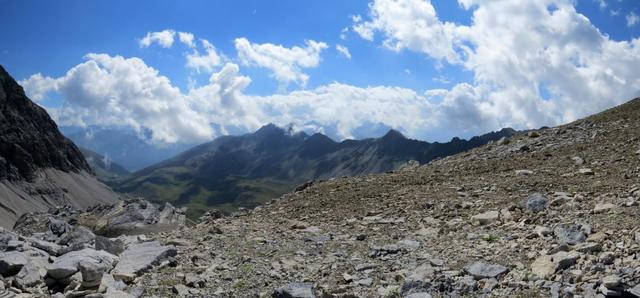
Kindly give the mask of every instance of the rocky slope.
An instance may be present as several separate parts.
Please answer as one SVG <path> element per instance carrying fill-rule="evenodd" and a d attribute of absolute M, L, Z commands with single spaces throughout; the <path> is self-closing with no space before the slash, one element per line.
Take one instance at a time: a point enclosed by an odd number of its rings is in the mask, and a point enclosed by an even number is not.
<path fill-rule="evenodd" d="M 26 212 L 38 210 L 43 211 L 54 206 L 69 205 L 81 208 L 101 203 L 117 201 L 117 196 L 94 178 L 89 166 L 76 146 L 59 132 L 56 125 L 44 110 L 27 98 L 22 88 L 0 65 L 0 226 L 10 228 L 18 217 Z"/>
<path fill-rule="evenodd" d="M 332 180 L 313 184 L 263 206 L 227 217 L 212 213 L 194 227 L 152 237 L 177 240 L 188 245 L 179 249 L 175 266 L 154 269 L 133 282 L 145 289 L 145 296 L 235 297 L 589 297 L 625 295 L 631 297 L 640 297 L 640 206 L 640 98 L 624 105 L 591 117 L 558 127 L 534 131 L 421 166 L 383 174 Z"/>
<path fill-rule="evenodd" d="M 184 225 L 185 219 L 184 210 L 174 208 L 170 205 L 158 207 L 140 199 L 117 202 L 112 205 L 101 205 L 85 210 L 78 210 L 68 207 L 56 209 L 46 213 L 28 213 L 20 217 L 12 232 L 0 228 L 0 297 L 109 297 L 120 298 L 138 296 L 122 291 L 127 287 L 126 282 L 130 282 L 154 266 L 175 262 L 176 248 L 174 244 L 163 245 L 159 242 L 146 238 L 142 233 L 165 231 L 174 229 Z M 142 293 L 130 288 L 127 292 Z"/>
<path fill-rule="evenodd" d="M 129 178 L 115 186 L 116 190 L 143 196 L 153 201 L 168 202 L 181 206 L 187 206 L 191 215 L 196 218 L 205 211 L 215 208 L 228 212 L 233 211 L 238 207 L 254 207 L 294 189 L 298 185 L 308 180 L 379 173 L 395 169 L 410 160 L 415 160 L 421 163 L 467 150 L 514 134 L 515 130 L 507 129 L 466 140 L 456 138 L 446 143 L 431 143 L 408 139 L 398 132 L 391 130 L 382 138 L 336 142 L 321 134 L 309 136 L 304 133 L 293 134 L 271 124 L 263 127 L 254 133 L 241 136 L 226 136 L 196 147 L 176 157 L 134 173 Z"/>

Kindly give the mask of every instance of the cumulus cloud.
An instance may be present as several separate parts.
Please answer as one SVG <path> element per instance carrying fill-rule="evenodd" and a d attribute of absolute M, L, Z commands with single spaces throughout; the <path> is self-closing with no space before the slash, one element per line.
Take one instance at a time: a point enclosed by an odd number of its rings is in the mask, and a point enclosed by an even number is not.
<path fill-rule="evenodd" d="M 640 23 L 640 17 L 636 14 L 634 12 L 630 12 L 626 17 L 627 26 L 630 27 L 632 27 Z"/>
<path fill-rule="evenodd" d="M 170 29 L 167 29 L 162 31 L 156 32 L 148 32 L 145 37 L 141 38 L 138 45 L 142 48 L 146 48 L 150 46 L 155 43 L 159 45 L 164 48 L 169 48 L 173 45 L 176 32 Z M 182 34 L 180 38 L 182 41 Z"/>
<path fill-rule="evenodd" d="M 271 70 L 272 76 L 284 86 L 294 82 L 301 86 L 305 86 L 309 78 L 307 74 L 303 72 L 303 68 L 313 68 L 318 66 L 321 60 L 320 55 L 322 51 L 328 47 L 327 43 L 311 40 L 305 41 L 305 47 L 295 46 L 291 48 L 287 48 L 281 45 L 277 45 L 269 43 L 260 44 L 252 43 L 247 38 L 237 38 L 235 41 L 235 47 L 238 53 L 238 57 L 244 66 L 252 66 L 263 67 Z"/>
<path fill-rule="evenodd" d="M 360 16 L 353 18 L 354 22 L 353 30 L 366 40 L 373 41 L 375 32 L 381 32 L 384 36 L 383 45 L 395 51 L 406 49 L 422 52 L 436 59 L 442 59 L 452 62 L 458 62 L 454 41 L 456 26 L 452 23 L 444 23 L 439 20 L 435 9 L 429 1 L 417 0 L 385 0 L 372 2 L 369 6 L 370 12 L 370 21 L 363 21 Z"/>
<path fill-rule="evenodd" d="M 338 44 L 336 46 L 336 50 L 342 55 L 346 58 L 350 60 L 351 59 L 351 55 L 348 48 L 345 46 Z"/>
<path fill-rule="evenodd" d="M 207 54 L 201 55 L 198 50 L 194 46 L 193 52 L 186 55 L 186 67 L 196 70 L 198 72 L 204 71 L 209 73 L 214 71 L 215 67 L 221 65 L 222 61 L 221 57 L 217 52 L 215 47 L 208 41 L 204 39 L 199 40 L 206 53 Z"/>
<path fill-rule="evenodd" d="M 439 90 L 442 105 L 438 112 L 447 114 L 459 130 L 472 131 L 495 129 L 506 126 L 525 128 L 566 122 L 601 110 L 637 96 L 640 89 L 640 74 L 635 71 L 640 65 L 640 40 L 615 41 L 603 34 L 584 16 L 577 12 L 572 0 L 537 0 L 515 1 L 459 0 L 462 8 L 473 11 L 471 26 L 458 25 L 440 20 L 429 0 L 375 0 L 370 5 L 369 20 L 355 20 L 353 29 L 365 39 L 372 40 L 375 33 L 383 36 L 382 44 L 394 50 L 412 50 L 472 72 L 474 76 L 473 82 L 457 84 L 444 94 Z"/>
<path fill-rule="evenodd" d="M 191 48 L 193 48 L 196 46 L 195 43 L 195 39 L 194 34 L 187 32 L 178 32 L 178 35 L 180 42 L 186 45 Z"/>
<path fill-rule="evenodd" d="M 140 58 L 127 58 L 102 54 L 88 54 L 84 62 L 70 69 L 64 76 L 57 78 L 44 77 L 40 75 L 31 76 L 24 85 L 30 94 L 45 94 L 49 92 L 57 92 L 64 100 L 62 108 L 54 109 L 52 113 L 60 125 L 81 125 L 128 126 L 139 132 L 146 129 L 151 131 L 150 141 L 157 143 L 173 143 L 180 140 L 189 141 L 201 141 L 211 139 L 213 132 L 207 119 L 190 107 L 188 101 L 178 88 L 174 87 L 168 78 L 159 75 L 158 71 L 148 66 Z M 31 86 L 39 86 L 43 88 L 31 90 Z"/>

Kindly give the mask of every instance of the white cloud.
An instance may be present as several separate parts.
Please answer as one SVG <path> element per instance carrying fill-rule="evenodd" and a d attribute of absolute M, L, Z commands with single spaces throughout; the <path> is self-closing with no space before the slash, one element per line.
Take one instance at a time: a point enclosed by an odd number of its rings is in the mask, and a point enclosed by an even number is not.
<path fill-rule="evenodd" d="M 146 36 L 139 41 L 139 45 L 142 49 L 151 46 L 154 42 L 164 48 L 171 48 L 174 42 L 174 37 L 176 33 L 175 30 L 167 29 L 162 31 L 156 32 L 148 32 Z M 182 41 L 182 36 L 181 39 Z"/>
<path fill-rule="evenodd" d="M 601 10 L 605 10 L 607 7 L 608 6 L 605 0 L 592 0 L 596 3 L 597 3 L 600 9 Z"/>
<path fill-rule="evenodd" d="M 383 45 L 396 50 L 406 49 L 424 54 L 439 61 L 443 60 L 475 74 L 473 82 L 459 84 L 440 97 L 443 103 L 438 111 L 454 119 L 456 130 L 480 132 L 507 126 L 525 128 L 562 123 L 599 111 L 639 95 L 640 87 L 640 74 L 636 71 L 640 66 L 640 40 L 615 41 L 604 35 L 576 10 L 572 0 L 536 0 L 516 1 L 458 0 L 462 7 L 473 11 L 472 25 L 466 26 L 440 21 L 429 0 L 376 0 L 370 4 L 370 19 L 356 21 L 353 28 L 365 39 L 371 40 L 376 32 L 384 37 Z"/>
<path fill-rule="evenodd" d="M 347 34 L 349 31 L 349 27 L 346 27 L 342 29 L 339 37 L 341 38 L 339 39 L 346 40 L 347 38 Z"/>
<path fill-rule="evenodd" d="M 350 60 L 351 59 L 351 55 L 348 48 L 342 45 L 338 44 L 336 46 L 336 50 L 345 57 Z"/>
<path fill-rule="evenodd" d="M 56 88 L 57 81 L 54 79 L 48 77 L 44 77 L 42 74 L 38 73 L 33 75 L 28 79 L 20 81 L 20 85 L 24 88 L 28 97 L 33 100 L 38 101 L 42 100 L 46 97 L 48 93 Z"/>
<path fill-rule="evenodd" d="M 187 32 L 178 32 L 178 35 L 180 42 L 186 45 L 191 48 L 195 48 L 196 47 L 194 34 Z"/>
<path fill-rule="evenodd" d="M 63 107 L 56 109 L 50 109 L 57 122 L 63 125 L 80 125 L 128 126 L 140 132 L 148 128 L 152 133 L 150 141 L 158 143 L 173 143 L 181 140 L 188 141 L 203 141 L 212 138 L 213 132 L 207 120 L 191 108 L 188 101 L 178 88 L 173 86 L 168 78 L 159 75 L 156 70 L 148 66 L 139 58 L 124 58 L 120 56 L 111 56 L 104 54 L 89 54 L 84 58 L 88 60 L 72 68 L 62 77 L 52 78 L 35 75 L 29 78 L 25 87 L 32 93 L 29 86 L 40 86 L 47 85 L 47 89 L 37 89 L 38 93 L 45 94 L 52 91 L 58 93 L 63 100 Z M 41 85 L 39 81 L 47 81 Z"/>
<path fill-rule="evenodd" d="M 196 70 L 198 72 L 204 71 L 210 73 L 214 71 L 215 67 L 221 65 L 222 61 L 221 57 L 218 54 L 215 47 L 208 41 L 204 39 L 201 39 L 201 44 L 205 51 L 207 55 L 200 55 L 197 49 L 194 48 L 192 53 L 186 54 L 186 67 Z"/>
<path fill-rule="evenodd" d="M 386 47 L 396 51 L 407 49 L 422 52 L 436 59 L 443 59 L 453 62 L 458 62 L 458 57 L 456 53 L 454 39 L 456 26 L 452 23 L 443 23 L 438 19 L 435 9 L 429 1 L 417 0 L 384 0 L 372 2 L 369 6 L 371 20 L 363 22 L 361 17 L 353 17 L 354 23 L 353 30 L 359 34 L 362 38 L 370 41 L 374 41 L 374 34 L 377 30 L 387 38 L 382 43 Z"/>
<path fill-rule="evenodd" d="M 267 68 L 272 71 L 272 77 L 286 87 L 289 83 L 294 82 L 301 86 L 305 86 L 308 80 L 309 76 L 301 70 L 304 68 L 313 68 L 318 66 L 321 60 L 320 55 L 322 51 L 328 47 L 326 43 L 309 40 L 305 42 L 305 47 L 301 47 L 295 46 L 291 48 L 287 48 L 281 45 L 277 45 L 269 43 L 261 44 L 250 43 L 248 39 L 244 38 L 237 38 L 235 41 L 235 47 L 238 53 L 238 57 L 243 64 L 247 66 L 255 66 Z"/>
<path fill-rule="evenodd" d="M 640 24 L 640 17 L 636 14 L 633 12 L 631 12 L 626 16 L 627 26 L 630 27 L 637 25 L 639 22 Z"/>

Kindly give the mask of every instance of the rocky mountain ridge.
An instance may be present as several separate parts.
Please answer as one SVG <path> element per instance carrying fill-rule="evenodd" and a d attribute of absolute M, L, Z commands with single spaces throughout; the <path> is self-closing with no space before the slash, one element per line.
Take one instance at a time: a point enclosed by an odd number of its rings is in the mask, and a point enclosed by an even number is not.
<path fill-rule="evenodd" d="M 173 158 L 136 172 L 123 181 L 113 184 L 116 190 L 142 196 L 157 202 L 170 202 L 175 205 L 188 207 L 193 218 L 214 207 L 230 213 L 240 207 L 252 208 L 292 190 L 298 185 L 310 180 L 320 180 L 346 176 L 354 176 L 391 171 L 412 160 L 422 163 L 470 149 L 515 134 L 514 130 L 506 129 L 465 140 L 455 138 L 446 143 L 430 143 L 406 138 L 399 132 L 392 130 L 380 138 L 336 142 L 324 135 L 317 133 L 310 136 L 303 132 L 291 133 L 270 123 L 253 133 L 240 136 L 225 136 L 193 148 Z"/>

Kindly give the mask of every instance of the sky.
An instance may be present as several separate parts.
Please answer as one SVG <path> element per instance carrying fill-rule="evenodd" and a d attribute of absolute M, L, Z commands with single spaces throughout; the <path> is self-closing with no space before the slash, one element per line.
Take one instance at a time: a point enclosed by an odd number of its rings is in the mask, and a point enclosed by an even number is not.
<path fill-rule="evenodd" d="M 247 1 L 70 1 L 0 0 L 0 63 L 22 84 L 30 98 L 46 108 L 59 125 L 81 127 L 119 127 L 133 130 L 152 144 L 201 143 L 222 135 L 247 133 L 269 123 L 310 132 L 322 132 L 336 139 L 377 137 L 391 127 L 412 138 L 444 142 L 455 136 L 468 137 L 507 127 L 523 129 L 562 124 L 614 106 L 640 95 L 640 2 L 633 0 L 453 0 Z"/>

